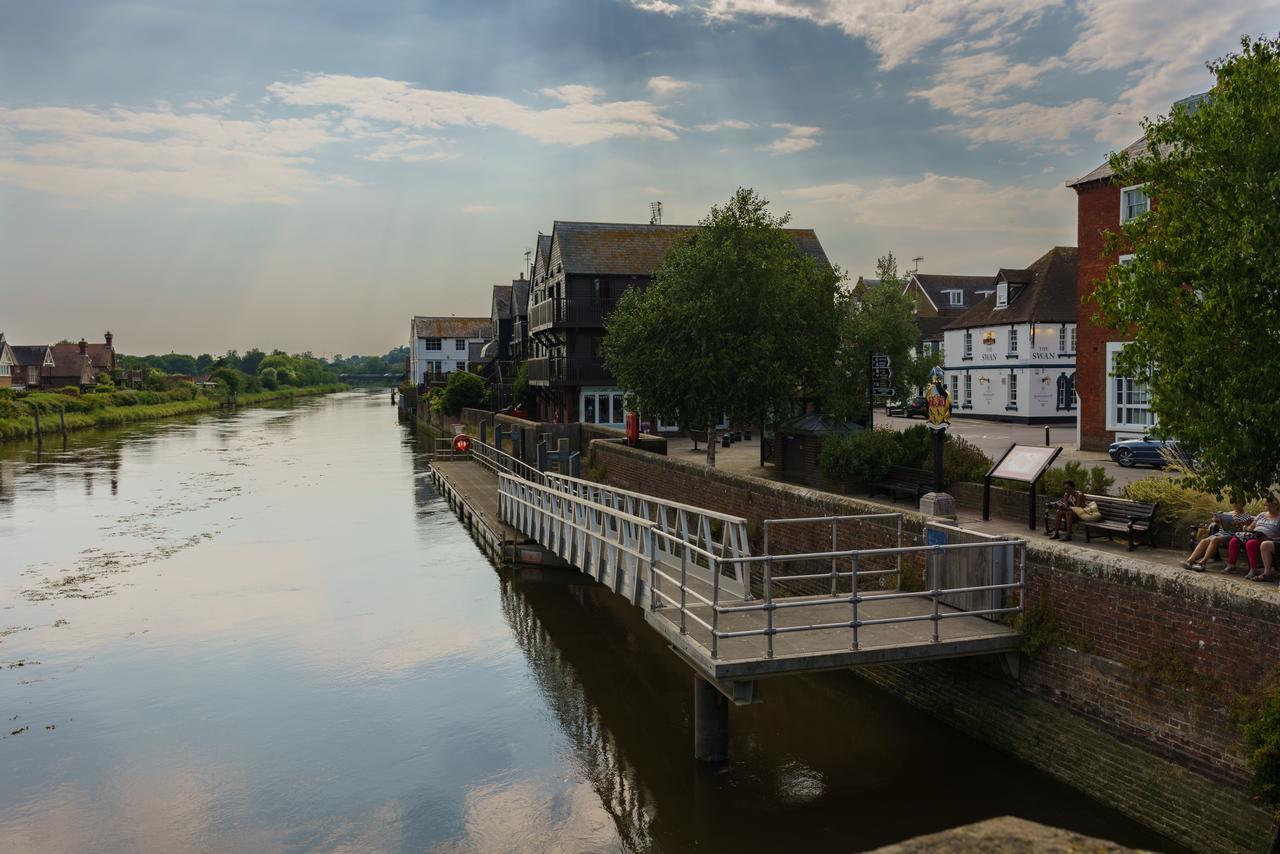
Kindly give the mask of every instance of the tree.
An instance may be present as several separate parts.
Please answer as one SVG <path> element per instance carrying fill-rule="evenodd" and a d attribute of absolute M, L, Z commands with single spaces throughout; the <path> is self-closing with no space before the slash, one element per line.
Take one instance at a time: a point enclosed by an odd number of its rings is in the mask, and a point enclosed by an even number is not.
<path fill-rule="evenodd" d="M 627 290 L 607 320 L 603 346 L 606 365 L 637 408 L 685 427 L 707 428 L 709 465 L 715 466 L 715 426 L 725 414 L 737 422 L 755 423 L 767 414 L 787 412 L 795 400 L 815 397 L 822 388 L 835 346 L 835 321 L 832 309 L 841 274 L 802 252 L 783 228 L 790 215 L 772 216 L 767 201 L 748 188 L 740 188 L 725 205 L 713 207 L 697 228 L 678 240 L 654 274 L 647 290 Z"/>
<path fill-rule="evenodd" d="M 913 298 L 903 292 L 904 282 L 898 274 L 895 257 L 891 253 L 878 259 L 877 274 L 880 284 L 861 293 L 842 292 L 837 301 L 839 343 L 823 401 L 823 411 L 834 420 L 867 422 L 869 415 L 869 367 L 872 354 L 888 355 L 891 361 L 893 386 L 897 397 L 907 397 L 923 386 L 929 371 L 939 360 L 933 355 L 915 357 L 914 352 L 920 337 Z"/>
<path fill-rule="evenodd" d="M 485 395 L 485 383 L 478 375 L 460 371 L 455 371 L 450 374 L 444 390 L 442 408 L 445 414 L 456 416 L 461 413 L 463 408 L 473 407 L 481 403 Z"/>
<path fill-rule="evenodd" d="M 1251 498 L 1268 492 L 1280 476 L 1280 396 L 1267 384 L 1280 360 L 1280 302 L 1280 133 L 1280 40 L 1244 40 L 1241 52 L 1208 64 L 1217 81 L 1208 98 L 1191 109 L 1178 105 L 1169 116 L 1144 122 L 1145 150 L 1135 156 L 1112 155 L 1111 166 L 1120 185 L 1143 185 L 1154 202 L 1149 212 L 1128 222 L 1108 238 L 1108 253 L 1129 245 L 1133 262 L 1112 267 L 1093 295 L 1100 320 L 1118 330 L 1129 330 L 1133 340 L 1116 359 L 1116 373 L 1146 384 L 1159 435 L 1174 437 L 1204 465 L 1197 484 L 1213 492 L 1229 488 L 1234 497 Z"/>
<path fill-rule="evenodd" d="M 229 397 L 233 399 L 245 386 L 245 375 L 233 368 L 222 366 L 212 372 L 210 379 L 225 386 Z"/>

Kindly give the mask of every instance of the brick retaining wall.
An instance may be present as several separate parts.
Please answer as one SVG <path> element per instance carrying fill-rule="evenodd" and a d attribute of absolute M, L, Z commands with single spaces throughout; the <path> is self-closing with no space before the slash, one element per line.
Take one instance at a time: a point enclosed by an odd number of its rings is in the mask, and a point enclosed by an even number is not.
<path fill-rule="evenodd" d="M 982 720 L 1008 703 L 1045 701 L 1110 737 L 1176 764 L 1200 781 L 1214 781 L 1232 794 L 1226 799 L 1269 828 L 1271 820 L 1243 797 L 1247 775 L 1228 708 L 1236 696 L 1252 691 L 1273 662 L 1268 652 L 1280 648 L 1280 597 L 1273 588 L 1247 587 L 1231 579 L 1189 573 L 1120 554 L 1102 553 L 1033 537 L 1027 548 L 1026 599 L 1028 610 L 1057 618 L 1048 646 L 1032 657 L 1023 656 L 1020 681 L 994 679 L 1001 690 L 962 691 L 975 665 L 954 661 L 907 669 L 902 685 L 922 680 L 950 698 L 946 719 L 968 714 Z M 607 483 L 745 517 L 757 528 L 762 519 L 903 511 L 904 544 L 920 542 L 924 519 L 917 513 L 860 499 L 709 469 L 697 464 L 640 452 L 598 441 L 591 446 L 591 457 Z M 1171 802 L 1161 818 L 1143 791 L 1134 791 L 1126 799 L 1106 797 L 1129 814 L 1196 847 L 1207 847 L 1204 837 L 1194 835 Z M 830 548 L 829 533 L 780 528 L 777 551 Z M 1075 781 L 1067 752 L 1035 751 L 1023 758 L 1066 780 Z M 889 545 L 894 532 L 879 526 L 866 526 L 841 536 L 840 547 Z M 1215 802 L 1203 804 L 1205 824 L 1241 821 Z M 1143 784 L 1117 767 L 1113 786 L 1122 790 Z M 1097 797 L 1108 789 L 1081 786 Z"/>

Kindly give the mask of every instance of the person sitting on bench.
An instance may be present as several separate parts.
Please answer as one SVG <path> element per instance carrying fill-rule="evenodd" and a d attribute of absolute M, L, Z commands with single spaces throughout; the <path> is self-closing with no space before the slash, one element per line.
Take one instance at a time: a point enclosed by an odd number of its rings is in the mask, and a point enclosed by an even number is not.
<path fill-rule="evenodd" d="M 1059 539 L 1059 534 L 1065 524 L 1065 541 L 1071 541 L 1073 524 L 1076 518 L 1072 508 L 1084 507 L 1084 494 L 1076 489 L 1074 481 L 1068 480 L 1064 482 L 1064 493 L 1058 504 L 1057 514 L 1054 529 L 1046 534 L 1052 539 Z"/>
<path fill-rule="evenodd" d="M 1209 534 L 1198 542 L 1193 551 L 1183 563 L 1184 567 L 1199 572 L 1204 572 L 1207 564 L 1222 559 L 1218 556 L 1219 548 L 1224 544 L 1229 543 L 1234 532 L 1244 530 L 1253 520 L 1253 516 L 1245 511 L 1244 502 L 1234 501 L 1232 505 L 1232 512 L 1215 514 L 1215 523 L 1211 528 Z"/>
<path fill-rule="evenodd" d="M 1277 576 L 1272 567 L 1276 546 L 1276 540 L 1280 538 L 1280 499 L 1271 494 L 1266 501 L 1266 511 L 1260 514 L 1247 526 L 1247 530 L 1235 534 L 1229 544 L 1226 572 L 1234 572 L 1241 548 L 1246 552 L 1250 570 L 1244 578 L 1248 580 L 1273 581 Z"/>

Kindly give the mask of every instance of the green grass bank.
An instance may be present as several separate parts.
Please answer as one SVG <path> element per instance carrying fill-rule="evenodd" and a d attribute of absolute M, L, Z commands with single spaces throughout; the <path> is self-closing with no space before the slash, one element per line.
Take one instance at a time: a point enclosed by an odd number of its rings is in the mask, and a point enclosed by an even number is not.
<path fill-rule="evenodd" d="M 61 417 L 64 412 L 67 431 L 98 427 L 116 427 L 143 421 L 214 411 L 227 405 L 224 397 L 208 395 L 191 387 L 160 392 L 128 390 L 77 395 L 49 392 L 30 393 L 25 395 L 0 398 L 0 441 L 27 439 L 37 436 L 36 417 L 38 412 L 44 435 L 59 434 L 62 428 Z M 283 387 L 276 390 L 239 394 L 233 404 L 238 407 L 254 405 L 271 401 L 343 391 L 348 387 L 341 383 L 303 387 Z"/>

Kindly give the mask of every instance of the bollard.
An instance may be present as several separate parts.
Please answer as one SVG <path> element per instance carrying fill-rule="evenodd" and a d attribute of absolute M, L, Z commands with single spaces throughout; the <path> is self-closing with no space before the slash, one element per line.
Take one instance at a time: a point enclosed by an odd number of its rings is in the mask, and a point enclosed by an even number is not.
<path fill-rule="evenodd" d="M 489 444 L 488 439 L 488 422 L 482 419 L 479 426 L 479 436 L 481 444 Z"/>
<path fill-rule="evenodd" d="M 1050 426 L 1046 425 L 1044 429 L 1045 433 L 1045 446 L 1048 447 L 1050 446 Z"/>

